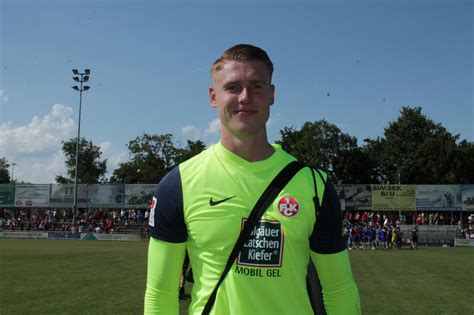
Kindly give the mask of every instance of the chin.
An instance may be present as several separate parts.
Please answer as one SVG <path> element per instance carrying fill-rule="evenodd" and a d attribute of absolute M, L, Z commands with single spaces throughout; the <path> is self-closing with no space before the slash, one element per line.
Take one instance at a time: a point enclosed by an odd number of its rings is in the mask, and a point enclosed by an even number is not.
<path fill-rule="evenodd" d="M 237 135 L 248 136 L 256 136 L 262 134 L 262 130 L 265 130 L 262 128 L 254 128 L 249 127 L 245 128 L 235 128 L 233 134 Z"/>

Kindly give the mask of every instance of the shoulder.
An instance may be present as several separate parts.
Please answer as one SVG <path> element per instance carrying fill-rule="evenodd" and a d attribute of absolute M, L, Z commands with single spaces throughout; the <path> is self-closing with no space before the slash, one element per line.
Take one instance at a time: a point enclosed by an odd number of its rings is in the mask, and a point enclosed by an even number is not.
<path fill-rule="evenodd" d="M 194 165 L 208 158 L 212 151 L 214 145 L 212 145 L 212 146 L 204 150 L 198 154 L 179 164 L 181 165 L 178 166 L 182 167 L 186 167 L 190 165 Z"/>
<path fill-rule="evenodd" d="M 322 196 L 320 193 L 322 190 L 323 193 L 325 189 L 321 190 L 323 186 L 325 188 L 329 178 L 328 171 L 320 168 L 316 168 L 311 166 L 307 166 L 300 172 L 309 177 L 317 186 L 318 190 L 318 196 L 321 200 Z M 298 160 L 294 156 L 287 152 L 278 144 L 272 144 L 277 154 L 283 159 L 288 162 Z"/>
<path fill-rule="evenodd" d="M 181 186 L 181 181 L 180 176 L 179 167 L 175 167 L 169 171 L 162 179 L 158 185 L 155 196 L 156 195 L 163 195 L 163 193 L 166 193 L 172 191 Z"/>
<path fill-rule="evenodd" d="M 321 171 L 317 174 L 321 179 L 323 189 L 318 189 L 318 196 L 320 200 L 319 205 L 316 212 L 317 218 L 314 230 L 310 240 L 311 249 L 316 252 L 322 254 L 331 254 L 340 252 L 346 249 L 346 245 L 342 237 L 342 214 L 338 196 L 330 178 L 328 177 L 326 172 Z"/>
<path fill-rule="evenodd" d="M 154 194 L 149 217 L 150 235 L 153 237 L 164 241 L 176 243 L 185 241 L 187 236 L 183 216 L 183 204 L 181 178 L 179 170 L 179 167 L 175 167 L 161 180 Z"/>
<path fill-rule="evenodd" d="M 184 181 L 184 177 L 192 177 L 196 176 L 200 172 L 201 172 L 205 169 L 204 167 L 212 163 L 213 157 L 214 156 L 213 151 L 213 145 L 205 150 L 193 157 L 179 164 L 178 168 L 181 175 Z"/>

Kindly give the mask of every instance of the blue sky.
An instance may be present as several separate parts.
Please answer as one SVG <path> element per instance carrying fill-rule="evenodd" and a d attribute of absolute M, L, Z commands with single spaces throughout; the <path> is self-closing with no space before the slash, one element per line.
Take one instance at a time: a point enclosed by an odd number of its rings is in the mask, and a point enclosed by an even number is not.
<path fill-rule="evenodd" d="M 108 162 L 109 177 L 118 163 L 129 160 L 126 143 L 144 133 L 173 134 L 176 142 L 185 143 L 187 139 L 200 139 L 209 144 L 218 141 L 217 112 L 209 106 L 210 64 L 227 48 L 236 43 L 250 43 L 265 48 L 275 64 L 276 99 L 268 126 L 270 141 L 279 140 L 279 130 L 286 126 L 300 127 L 304 122 L 325 119 L 359 140 L 381 136 L 388 123 L 396 119 L 402 106 L 421 106 L 426 115 L 463 139 L 474 141 L 473 65 L 473 1 L 262 1 L 58 1 L 0 0 L 0 155 L 15 163 L 14 179 L 40 183 L 54 182 L 55 174 L 66 174 L 60 142 L 77 136 L 79 93 L 70 88 L 73 84 L 71 69 L 91 69 L 91 89 L 83 94 L 81 135 L 101 147 Z"/>

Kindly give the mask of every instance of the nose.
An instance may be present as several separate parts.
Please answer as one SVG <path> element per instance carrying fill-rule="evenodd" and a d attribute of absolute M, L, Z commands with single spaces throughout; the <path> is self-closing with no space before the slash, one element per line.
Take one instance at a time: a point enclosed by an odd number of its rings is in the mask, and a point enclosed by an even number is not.
<path fill-rule="evenodd" d="M 245 104 L 246 103 L 250 102 L 252 99 L 251 92 L 249 88 L 245 87 L 243 87 L 241 92 L 239 96 L 239 103 Z"/>

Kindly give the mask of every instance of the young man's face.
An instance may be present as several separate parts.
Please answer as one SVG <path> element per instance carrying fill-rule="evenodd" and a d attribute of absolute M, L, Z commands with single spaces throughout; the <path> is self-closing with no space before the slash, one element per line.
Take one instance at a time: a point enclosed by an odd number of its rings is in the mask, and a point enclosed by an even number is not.
<path fill-rule="evenodd" d="M 211 102 L 212 106 L 218 109 L 220 117 L 222 131 L 222 136 L 246 137 L 247 136 L 262 136 L 266 137 L 265 125 L 269 117 L 269 109 L 274 100 L 274 87 L 270 82 L 270 74 L 268 69 L 265 64 L 259 61 L 250 61 L 246 62 L 232 61 L 227 61 L 222 64 L 222 69 L 213 73 L 213 85 L 209 90 Z"/>

